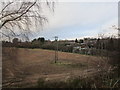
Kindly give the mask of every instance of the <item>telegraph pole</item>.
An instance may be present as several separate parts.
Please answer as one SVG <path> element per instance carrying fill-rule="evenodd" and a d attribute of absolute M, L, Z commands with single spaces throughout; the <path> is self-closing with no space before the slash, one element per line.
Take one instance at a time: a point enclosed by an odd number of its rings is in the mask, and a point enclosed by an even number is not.
<path fill-rule="evenodd" d="M 55 50 L 55 64 L 58 60 L 58 36 L 53 37 L 55 38 L 56 45 Z"/>

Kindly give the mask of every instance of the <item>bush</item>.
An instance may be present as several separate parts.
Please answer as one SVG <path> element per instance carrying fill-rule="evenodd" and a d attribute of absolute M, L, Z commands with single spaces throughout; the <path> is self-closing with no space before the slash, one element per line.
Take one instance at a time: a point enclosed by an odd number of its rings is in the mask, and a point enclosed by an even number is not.
<path fill-rule="evenodd" d="M 40 88 L 46 88 L 44 87 L 49 88 L 120 88 L 120 78 L 113 78 L 111 74 L 101 73 L 98 74 L 93 76 L 88 78 L 89 77 L 84 78 L 80 77 L 76 77 L 72 78 L 72 77 L 70 78 L 65 81 L 45 81 L 45 79 L 42 79 L 42 78 L 38 80 L 37 87 Z"/>
<path fill-rule="evenodd" d="M 39 80 L 37 82 L 37 87 L 40 88 L 44 88 L 45 86 L 45 82 L 44 78 L 39 78 Z"/>

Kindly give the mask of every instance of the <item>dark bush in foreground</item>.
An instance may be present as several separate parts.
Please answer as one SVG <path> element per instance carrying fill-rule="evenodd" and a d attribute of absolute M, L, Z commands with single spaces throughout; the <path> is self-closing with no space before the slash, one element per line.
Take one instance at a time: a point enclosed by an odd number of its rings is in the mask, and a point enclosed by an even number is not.
<path fill-rule="evenodd" d="M 42 79 L 42 78 L 38 80 L 36 88 L 120 88 L 120 78 L 115 78 L 114 76 L 114 79 L 112 74 L 106 74 L 102 73 L 98 75 L 96 75 L 92 77 L 86 78 L 88 77 L 84 78 L 79 77 L 75 78 L 69 78 L 68 80 L 64 81 L 54 81 L 50 82 L 44 80 L 46 79 Z"/>

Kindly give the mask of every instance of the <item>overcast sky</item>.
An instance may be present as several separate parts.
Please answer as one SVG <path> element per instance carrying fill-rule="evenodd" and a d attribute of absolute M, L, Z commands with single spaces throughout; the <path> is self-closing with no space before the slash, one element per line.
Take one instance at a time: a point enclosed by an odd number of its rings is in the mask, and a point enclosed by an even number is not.
<path fill-rule="evenodd" d="M 46 10 L 46 16 L 48 17 L 49 23 L 47 24 L 46 25 L 43 30 L 41 30 L 35 34 L 34 38 L 37 38 L 42 36 L 46 38 L 44 39 L 48 39 L 53 40 L 54 38 L 52 37 L 57 36 L 61 39 L 72 39 L 88 37 L 96 37 L 99 35 L 97 34 L 104 33 L 105 35 L 112 34 L 117 34 L 117 30 L 112 29 L 111 26 L 113 25 L 117 25 L 118 23 L 118 3 L 116 2 L 57 2 L 55 6 L 55 11 L 54 13 L 48 12 Z"/>

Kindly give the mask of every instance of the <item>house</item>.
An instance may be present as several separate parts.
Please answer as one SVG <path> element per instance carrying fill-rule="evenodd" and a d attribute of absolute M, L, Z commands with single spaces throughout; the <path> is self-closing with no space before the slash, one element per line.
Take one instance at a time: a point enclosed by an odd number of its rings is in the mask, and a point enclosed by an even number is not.
<path fill-rule="evenodd" d="M 77 46 L 73 47 L 73 53 L 79 53 L 81 49 L 81 46 Z"/>
<path fill-rule="evenodd" d="M 75 53 L 79 53 L 86 54 L 88 50 L 88 47 L 86 43 L 82 43 L 78 46 L 73 47 L 73 52 Z"/>

